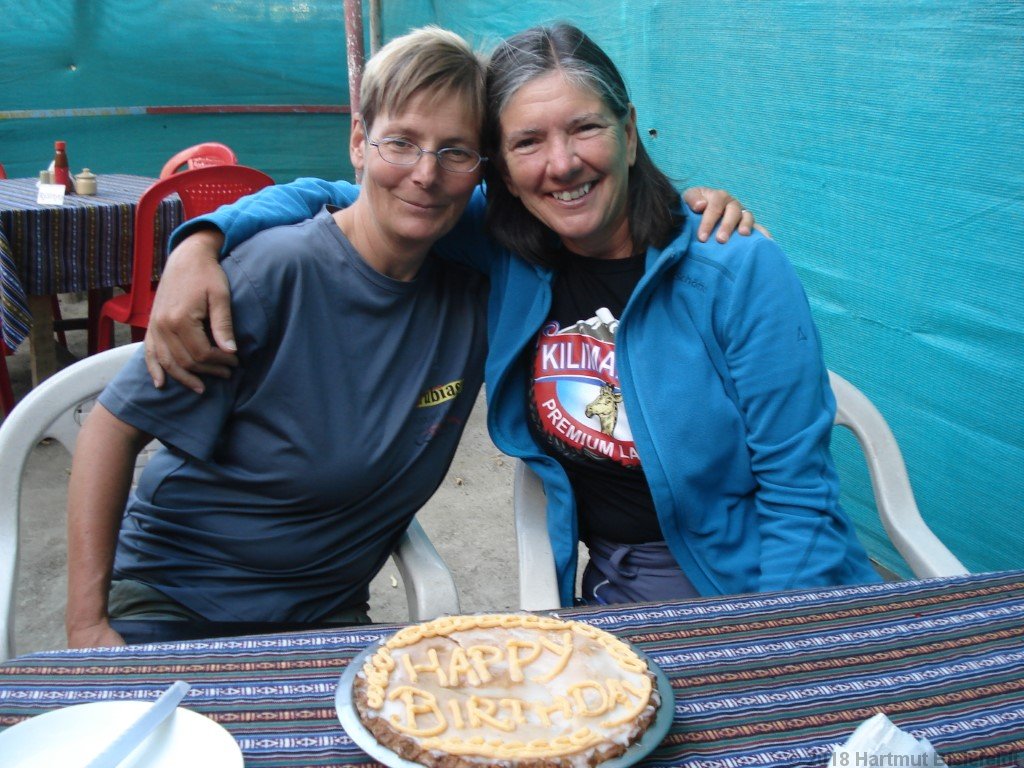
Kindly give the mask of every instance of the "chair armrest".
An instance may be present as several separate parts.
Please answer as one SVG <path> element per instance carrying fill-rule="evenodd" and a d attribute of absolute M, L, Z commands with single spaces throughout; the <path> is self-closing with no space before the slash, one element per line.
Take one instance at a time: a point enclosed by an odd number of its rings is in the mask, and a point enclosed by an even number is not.
<path fill-rule="evenodd" d="M 514 476 L 514 510 L 518 552 L 520 608 L 527 611 L 552 610 L 561 607 L 554 558 L 546 523 L 546 497 L 540 479 L 523 461 L 517 459 Z"/>
<path fill-rule="evenodd" d="M 392 555 L 394 561 L 400 573 L 406 591 L 410 621 L 415 622 L 428 620 L 444 615 L 456 615 L 460 613 L 460 605 L 457 590 L 452 574 L 417 520 L 413 519 Z"/>
<path fill-rule="evenodd" d="M 932 531 L 922 517 L 915 500 L 903 457 L 893 434 L 883 416 L 865 395 L 852 384 L 830 370 L 830 382 L 838 403 L 835 423 L 849 429 L 859 442 L 867 462 L 879 516 L 894 546 L 918 578 L 961 575 L 970 573 L 965 567 Z"/>

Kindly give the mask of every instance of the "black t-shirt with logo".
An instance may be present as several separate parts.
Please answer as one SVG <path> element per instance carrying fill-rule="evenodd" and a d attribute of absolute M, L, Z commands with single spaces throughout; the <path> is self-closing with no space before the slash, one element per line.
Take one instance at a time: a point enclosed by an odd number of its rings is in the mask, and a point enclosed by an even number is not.
<path fill-rule="evenodd" d="M 551 455 L 558 459 L 568 474 L 577 503 L 581 539 L 593 535 L 611 541 L 632 544 L 663 540 L 650 491 L 637 455 L 622 400 L 615 362 L 615 334 L 622 311 L 644 272 L 645 255 L 611 260 L 587 258 L 564 252 L 559 272 L 554 279 L 551 314 L 537 337 L 528 398 L 533 434 Z"/>

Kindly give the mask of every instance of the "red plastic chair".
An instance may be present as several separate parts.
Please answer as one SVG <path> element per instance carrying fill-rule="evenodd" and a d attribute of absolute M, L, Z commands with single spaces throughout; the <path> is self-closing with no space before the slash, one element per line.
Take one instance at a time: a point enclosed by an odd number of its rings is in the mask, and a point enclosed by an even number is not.
<path fill-rule="evenodd" d="M 6 172 L 2 163 L 0 163 L 0 179 L 5 179 L 8 177 L 7 176 Z"/>
<path fill-rule="evenodd" d="M 256 169 L 239 165 L 217 165 L 178 173 L 156 182 L 142 194 L 136 210 L 133 255 L 133 280 L 126 293 L 108 300 L 103 305 L 98 318 L 97 339 L 97 351 L 103 351 L 113 346 L 113 322 L 132 326 L 132 340 L 142 340 L 148 322 L 157 284 L 151 280 L 154 262 L 154 221 L 160 201 L 175 193 L 181 198 L 185 220 L 210 212 L 221 206 L 274 183 L 271 177 Z"/>
<path fill-rule="evenodd" d="M 167 161 L 160 172 L 159 179 L 165 179 L 182 170 L 190 170 L 217 165 L 236 165 L 238 161 L 237 156 L 231 148 L 221 143 L 211 142 L 194 145 L 178 152 Z"/>

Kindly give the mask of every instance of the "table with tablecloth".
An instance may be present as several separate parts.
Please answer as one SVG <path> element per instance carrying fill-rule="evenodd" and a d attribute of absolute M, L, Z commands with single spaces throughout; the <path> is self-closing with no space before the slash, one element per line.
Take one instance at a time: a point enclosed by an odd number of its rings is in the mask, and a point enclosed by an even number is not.
<path fill-rule="evenodd" d="M 29 178 L 0 180 L 0 307 L 2 311 L 3 341 L 12 350 L 31 334 L 34 353 L 41 355 L 45 350 L 34 348 L 38 344 L 48 344 L 52 326 L 51 297 L 56 294 L 86 292 L 126 285 L 131 282 L 135 208 L 140 197 L 157 179 L 118 173 L 98 176 L 98 195 L 67 195 L 60 206 L 37 204 L 37 180 Z M 182 220 L 181 203 L 175 196 L 161 204 L 155 226 L 155 280 L 162 268 L 169 234 Z"/>
<path fill-rule="evenodd" d="M 666 738 L 642 765 L 714 768 L 827 766 L 833 745 L 844 741 L 857 725 L 880 710 L 917 737 L 927 737 L 951 766 L 1024 766 L 1024 571 L 855 587 L 715 598 L 680 602 L 566 610 L 558 615 L 580 619 L 617 634 L 645 652 L 667 674 L 675 693 L 673 726 Z M 247 766 L 335 766 L 373 763 L 340 727 L 334 707 L 335 686 L 349 661 L 366 646 L 394 629 L 375 625 L 358 628 L 108 649 L 38 653 L 0 665 L 0 729 L 57 707 L 95 701 L 152 698 L 172 681 L 183 678 L 194 686 L 184 705 L 221 723 L 240 744 Z"/>

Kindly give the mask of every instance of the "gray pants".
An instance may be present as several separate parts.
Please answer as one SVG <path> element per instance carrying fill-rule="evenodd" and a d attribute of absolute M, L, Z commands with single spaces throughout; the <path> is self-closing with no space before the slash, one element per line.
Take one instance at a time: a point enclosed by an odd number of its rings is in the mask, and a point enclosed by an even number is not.
<path fill-rule="evenodd" d="M 152 587 L 137 581 L 123 579 L 113 581 L 108 598 L 108 612 L 112 626 L 129 644 L 243 635 L 280 631 L 325 628 L 371 623 L 366 605 L 341 609 L 317 622 L 308 624 L 295 623 L 289 624 L 270 622 L 211 622 Z"/>
<path fill-rule="evenodd" d="M 584 573 L 582 582 L 583 602 L 590 604 L 607 605 L 621 603 L 644 602 L 700 597 L 698 592 L 680 568 L 664 541 L 639 544 L 621 544 L 593 537 L 586 542 L 589 551 L 590 561 Z"/>

